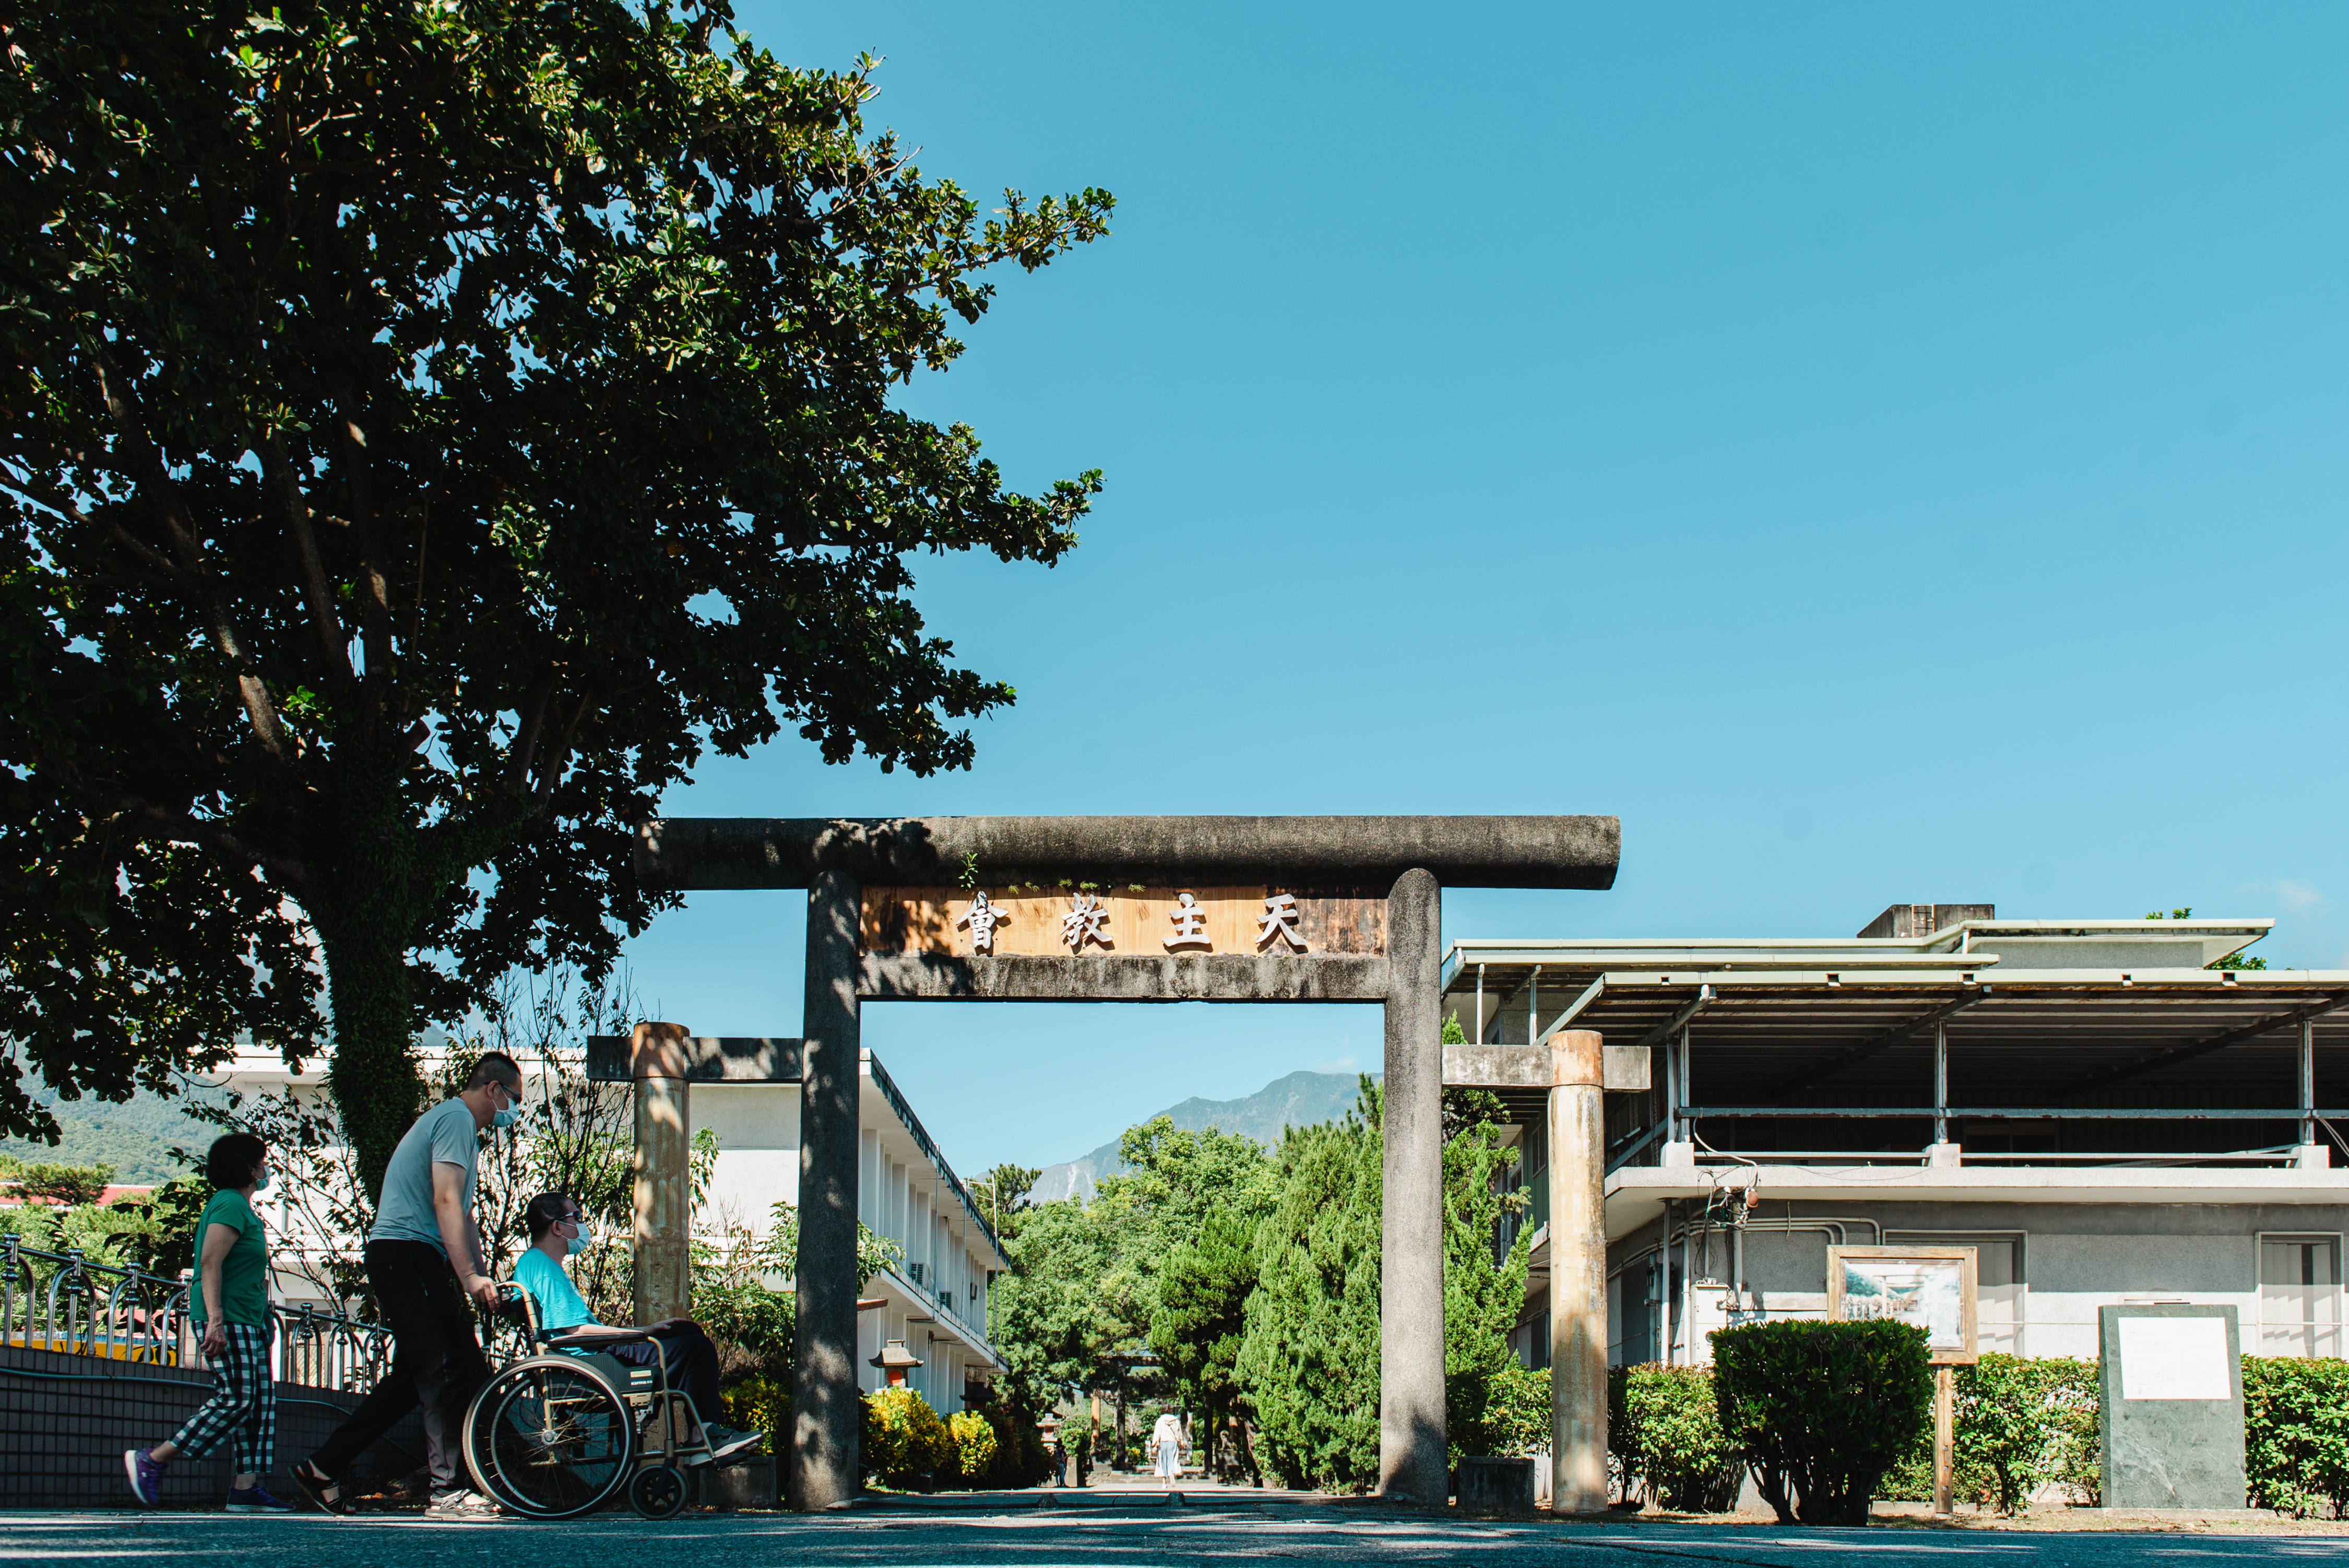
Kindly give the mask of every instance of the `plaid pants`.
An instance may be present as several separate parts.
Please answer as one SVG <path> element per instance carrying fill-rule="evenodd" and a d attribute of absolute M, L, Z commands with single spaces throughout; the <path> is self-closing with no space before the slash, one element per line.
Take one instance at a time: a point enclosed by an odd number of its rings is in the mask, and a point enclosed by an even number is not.
<path fill-rule="evenodd" d="M 273 1470 L 275 1427 L 275 1402 L 269 1362 L 269 1331 L 265 1327 L 231 1323 L 222 1325 L 227 1340 L 222 1353 L 210 1358 L 217 1383 L 212 1394 L 171 1440 L 184 1457 L 198 1458 L 210 1453 L 224 1440 L 233 1439 L 234 1473 L 265 1476 Z"/>

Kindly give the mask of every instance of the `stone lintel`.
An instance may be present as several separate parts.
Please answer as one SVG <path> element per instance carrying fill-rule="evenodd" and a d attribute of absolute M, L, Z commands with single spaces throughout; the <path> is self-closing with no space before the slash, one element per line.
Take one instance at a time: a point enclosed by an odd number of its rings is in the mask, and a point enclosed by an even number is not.
<path fill-rule="evenodd" d="M 720 818 L 655 819 L 638 827 L 634 859 L 636 876 L 648 888 L 677 889 L 803 889 L 819 872 L 838 872 L 866 883 L 920 885 L 956 882 L 974 857 L 982 886 L 1005 880 L 1089 875 L 1147 883 L 1299 882 L 1384 886 L 1407 870 L 1425 869 L 1444 885 L 1555 889 L 1611 887 L 1619 857 L 1620 821 L 1613 816 L 1088 817 L 976 817 L 882 820 Z"/>
<path fill-rule="evenodd" d="M 1454 1044 L 1444 1047 L 1444 1082 L 1452 1087 L 1547 1088 L 1557 1086 L 1556 1068 L 1549 1045 L 1485 1045 Z M 1604 1047 L 1604 1088 L 1610 1091 L 1644 1091 L 1651 1087 L 1651 1051 L 1640 1047 Z"/>
<path fill-rule="evenodd" d="M 1061 955 L 952 956 L 932 954 L 864 954 L 856 994 L 864 1000 L 1383 1002 L 1389 995 L 1389 961 L 1381 955 L 1213 954 L 1186 956 Z"/>
<path fill-rule="evenodd" d="M 801 1042 L 798 1038 L 687 1036 L 671 1043 L 683 1057 L 684 1078 L 688 1081 L 790 1083 L 801 1080 Z M 586 1077 L 593 1081 L 626 1082 L 633 1078 L 632 1041 L 629 1036 L 592 1036 L 587 1039 Z"/>

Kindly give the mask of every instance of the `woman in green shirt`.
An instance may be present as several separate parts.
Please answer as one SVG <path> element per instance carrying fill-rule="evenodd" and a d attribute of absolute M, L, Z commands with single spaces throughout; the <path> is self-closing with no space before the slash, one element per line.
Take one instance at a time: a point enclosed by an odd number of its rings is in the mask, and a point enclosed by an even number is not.
<path fill-rule="evenodd" d="M 233 1133 L 215 1140 L 208 1155 L 206 1174 L 218 1190 L 200 1215 L 195 1234 L 198 1281 L 191 1292 L 190 1316 L 203 1328 L 200 1346 L 216 1377 L 215 1391 L 172 1439 L 150 1449 L 128 1449 L 123 1457 L 130 1487 L 143 1506 L 156 1507 L 166 1466 L 181 1456 L 198 1459 L 232 1439 L 236 1466 L 225 1508 L 235 1512 L 285 1512 L 290 1508 L 260 1484 L 274 1464 L 274 1397 L 269 1365 L 268 1253 L 261 1222 L 250 1202 L 270 1181 L 266 1146 L 251 1134 Z"/>

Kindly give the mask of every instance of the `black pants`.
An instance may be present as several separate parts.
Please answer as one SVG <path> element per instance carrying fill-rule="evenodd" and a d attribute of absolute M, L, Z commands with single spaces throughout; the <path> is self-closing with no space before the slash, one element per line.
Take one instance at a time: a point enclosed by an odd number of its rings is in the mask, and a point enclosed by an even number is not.
<path fill-rule="evenodd" d="M 394 1335 L 395 1353 L 392 1368 L 311 1459 L 319 1470 L 339 1479 L 357 1457 L 420 1403 L 431 1491 L 437 1495 L 471 1487 L 461 1470 L 460 1429 L 465 1409 L 489 1372 L 467 1304 L 442 1253 L 429 1243 L 405 1241 L 371 1241 L 365 1251 L 367 1273 L 384 1322 Z"/>
<path fill-rule="evenodd" d="M 650 1330 L 665 1367 L 669 1386 L 684 1393 L 692 1403 L 698 1418 L 705 1421 L 722 1419 L 724 1413 L 719 1392 L 719 1366 L 717 1349 L 698 1325 L 689 1323 Z M 648 1366 L 656 1346 L 633 1343 L 614 1347 L 614 1353 L 618 1358 Z"/>

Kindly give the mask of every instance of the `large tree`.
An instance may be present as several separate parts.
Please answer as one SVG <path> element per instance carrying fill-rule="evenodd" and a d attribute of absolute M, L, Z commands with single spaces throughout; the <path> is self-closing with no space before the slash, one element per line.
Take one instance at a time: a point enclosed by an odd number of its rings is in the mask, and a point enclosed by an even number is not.
<path fill-rule="evenodd" d="M 662 903 L 628 876 L 630 829 L 708 746 L 737 756 L 792 726 L 835 763 L 863 753 L 921 773 L 968 763 L 968 719 L 1013 694 L 958 666 L 908 599 L 912 553 L 971 549 L 1050 564 L 1071 545 L 1097 475 L 1009 493 L 969 429 L 912 418 L 894 388 L 949 364 L 990 297 L 977 273 L 1004 261 L 1032 269 L 1105 231 L 1106 194 L 1005 202 L 993 218 L 861 123 L 868 72 L 790 69 L 736 33 L 725 0 L 303 0 L 261 12 L 183 0 L 31 0 L 1 20 L 0 484 L 9 501 L 0 582 L 8 675 L 0 744 L 5 944 L 0 1026 L 14 1046 L 0 1128 L 47 1133 L 15 1063 L 66 1091 L 115 1098 L 217 1057 L 242 1030 L 298 1059 L 316 1053 L 332 1016 L 333 1081 L 371 1185 L 419 1099 L 411 1038 L 516 965 L 576 964 L 594 978 Z"/>

